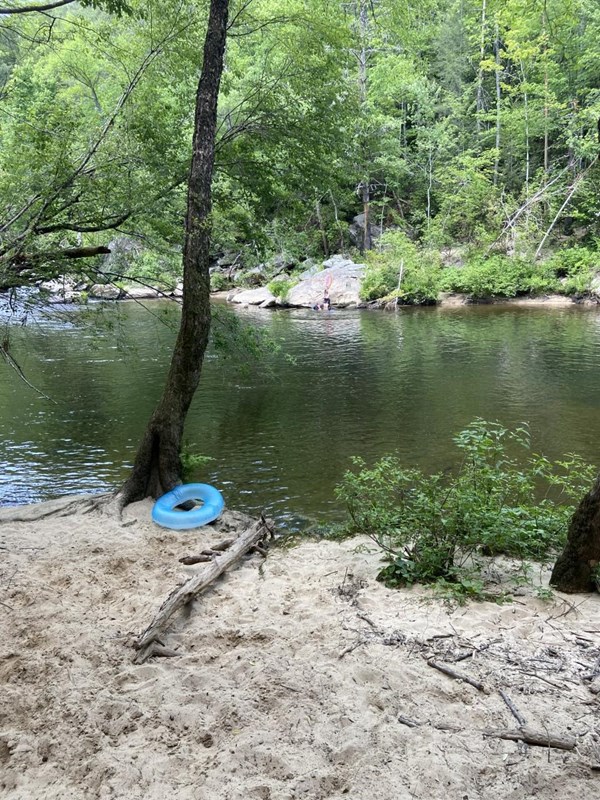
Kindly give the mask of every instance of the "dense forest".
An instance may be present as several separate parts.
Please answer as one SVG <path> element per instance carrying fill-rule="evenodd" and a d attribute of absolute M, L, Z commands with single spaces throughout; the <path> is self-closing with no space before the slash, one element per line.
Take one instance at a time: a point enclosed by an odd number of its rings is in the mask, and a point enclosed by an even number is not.
<path fill-rule="evenodd" d="M 397 282 L 399 259 L 406 263 L 406 292 L 415 302 L 429 301 L 443 288 L 483 295 L 558 290 L 573 295 L 588 289 L 596 268 L 600 205 L 597 194 L 600 104 L 600 7 L 592 0 L 428 0 L 414 5 L 401 0 L 343 3 L 326 0 L 257 0 L 232 6 L 220 96 L 213 198 L 213 254 L 233 253 L 244 270 L 280 255 L 292 264 L 338 252 L 361 251 L 371 268 L 363 289 L 367 299 L 385 296 Z M 119 235 L 139 240 L 143 246 L 134 268 L 139 278 L 165 279 L 179 272 L 199 58 L 206 25 L 207 4 L 177 0 L 40 4 L 31 13 L 14 13 L 28 4 L 14 2 L 0 12 L 0 286 L 22 285 L 43 275 L 102 270 L 102 257 Z"/>

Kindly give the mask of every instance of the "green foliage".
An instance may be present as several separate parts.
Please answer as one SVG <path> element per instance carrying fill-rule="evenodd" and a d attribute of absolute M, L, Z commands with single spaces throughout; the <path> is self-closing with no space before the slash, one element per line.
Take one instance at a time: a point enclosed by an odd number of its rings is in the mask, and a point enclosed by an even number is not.
<path fill-rule="evenodd" d="M 268 287 L 269 291 L 276 297 L 284 301 L 289 291 L 297 283 L 293 279 L 279 278 L 269 282 Z"/>
<path fill-rule="evenodd" d="M 279 352 L 281 348 L 280 344 L 269 334 L 268 328 L 247 322 L 243 317 L 221 304 L 215 304 L 212 309 L 211 340 L 220 358 L 235 360 L 243 374 L 249 372 L 260 362 L 261 370 L 269 371 L 268 356 Z M 244 360 L 240 360 L 240 353 L 244 356 Z"/>
<path fill-rule="evenodd" d="M 365 298 L 396 297 L 407 303 L 433 302 L 442 280 L 477 297 L 552 290 L 574 295 L 586 291 L 590 272 L 574 256 L 567 269 L 528 269 L 525 263 L 483 259 L 468 265 L 464 274 L 442 271 L 429 250 L 464 243 L 484 247 L 499 238 L 510 252 L 533 252 L 551 227 L 550 245 L 575 232 L 588 245 L 600 236 L 600 202 L 598 198 L 597 121 L 600 114 L 600 9 L 589 0 L 552 1 L 543 6 L 518 0 L 487 4 L 483 19 L 481 3 L 452 1 L 413 3 L 379 0 L 376 13 L 359 16 L 360 5 L 334 7 L 326 0 L 257 0 L 234 13 L 219 103 L 219 135 L 213 191 L 214 248 L 244 253 L 239 265 L 248 269 L 276 254 L 295 259 L 349 250 L 349 223 L 363 208 L 363 187 L 367 187 L 372 226 L 400 225 L 410 238 L 384 241 L 380 255 L 370 253 Z M 15 285 L 64 271 L 64 264 L 50 256 L 72 245 L 106 245 L 123 222 L 158 252 L 181 245 L 198 64 L 206 24 L 206 2 L 87 0 L 64 7 L 56 18 L 25 14 L 2 19 L 0 42 L 0 285 Z M 22 269 L 28 257 L 35 260 L 35 270 Z M 401 260 L 406 268 L 397 292 Z M 355 56 L 365 54 L 362 72 Z"/>
<path fill-rule="evenodd" d="M 226 289 L 231 285 L 230 282 L 224 274 L 219 272 L 213 272 L 210 277 L 210 288 L 211 292 L 215 292 L 222 291 Z"/>
<path fill-rule="evenodd" d="M 548 263 L 537 265 L 526 259 L 495 254 L 488 256 L 475 254 L 468 259 L 465 266 L 448 268 L 443 272 L 443 286 L 445 290 L 465 293 L 476 299 L 492 297 L 513 297 L 523 294 L 556 291 L 560 288 L 552 267 Z"/>
<path fill-rule="evenodd" d="M 544 559 L 564 544 L 568 523 L 577 501 L 592 481 L 596 470 L 573 454 L 554 462 L 530 452 L 529 432 L 525 426 L 510 430 L 499 424 L 477 419 L 454 438 L 462 459 L 458 468 L 451 473 L 424 474 L 418 469 L 404 467 L 396 458 L 388 455 L 369 468 L 360 457 L 353 460 L 354 468 L 346 473 L 336 491 L 337 497 L 346 504 L 350 518 L 348 531 L 369 535 L 382 551 L 388 564 L 377 577 L 390 586 L 409 585 L 416 582 L 431 583 L 442 581 L 460 586 L 460 593 L 480 595 L 482 583 L 482 556 L 502 554 L 520 558 Z"/>
<path fill-rule="evenodd" d="M 124 276 L 158 288 L 164 291 L 170 291 L 175 288 L 181 273 L 181 254 L 174 252 L 159 252 L 152 250 L 142 250 L 136 257 L 125 271 Z"/>
<path fill-rule="evenodd" d="M 369 253 L 367 257 L 367 268 L 361 289 L 362 299 L 369 300 L 397 297 L 404 303 L 423 304 L 436 301 L 441 286 L 441 269 L 439 256 L 431 251 L 421 249 L 402 232 L 396 230 L 385 233 L 381 238 L 381 249 L 379 253 Z"/>
<path fill-rule="evenodd" d="M 212 457 L 206 456 L 193 451 L 189 442 L 186 442 L 183 448 L 180 456 L 182 469 L 182 478 L 183 482 L 190 482 L 195 476 L 199 469 L 204 467 L 210 462 L 214 460 Z"/>
<path fill-rule="evenodd" d="M 595 250 L 581 246 L 562 249 L 553 254 L 547 263 L 547 268 L 552 270 L 555 275 L 560 279 L 560 291 L 565 294 L 582 294 L 589 290 L 591 280 L 600 269 L 600 254 Z"/>

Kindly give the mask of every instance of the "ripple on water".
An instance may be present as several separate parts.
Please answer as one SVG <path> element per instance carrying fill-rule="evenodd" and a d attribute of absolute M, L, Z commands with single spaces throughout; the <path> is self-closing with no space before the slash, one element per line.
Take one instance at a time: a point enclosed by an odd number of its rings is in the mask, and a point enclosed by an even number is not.
<path fill-rule="evenodd" d="M 447 468 L 457 459 L 450 437 L 478 415 L 510 425 L 530 421 L 535 446 L 554 458 L 571 449 L 594 461 L 600 432 L 600 315 L 596 312 L 485 307 L 463 309 L 414 309 L 392 314 L 363 312 L 237 311 L 243 319 L 266 328 L 282 350 L 239 374 L 245 357 L 225 361 L 211 350 L 205 362 L 200 388 L 188 416 L 185 435 L 191 449 L 214 459 L 192 479 L 213 482 L 222 489 L 228 505 L 253 513 L 264 510 L 288 527 L 315 517 L 335 520 L 341 513 L 333 491 L 354 453 L 371 460 L 393 451 L 407 464 L 428 469 Z M 58 402 L 56 406 L 32 393 L 12 372 L 0 380 L 0 503 L 19 503 L 70 492 L 103 490 L 122 481 L 162 387 L 175 334 L 138 308 L 127 305 L 103 310 L 104 319 L 118 323 L 89 336 L 57 315 L 42 325 L 16 331 L 14 344 L 29 380 Z M 165 307 L 175 322 L 178 310 Z"/>

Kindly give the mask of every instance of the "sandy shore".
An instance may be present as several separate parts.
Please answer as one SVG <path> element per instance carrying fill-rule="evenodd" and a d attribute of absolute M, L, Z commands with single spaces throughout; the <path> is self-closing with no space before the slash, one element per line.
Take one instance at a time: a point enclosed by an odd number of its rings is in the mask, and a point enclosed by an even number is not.
<path fill-rule="evenodd" d="M 570 596 L 545 602 L 525 594 L 507 606 L 487 603 L 452 609 L 418 591 L 390 591 L 375 581 L 379 556 L 364 551 L 365 542 L 309 542 L 292 549 L 273 548 L 266 559 L 251 555 L 175 620 L 164 641 L 182 655 L 134 666 L 132 643 L 174 586 L 202 567 L 183 567 L 177 560 L 223 538 L 222 528 L 240 523 L 235 518 L 195 531 L 172 533 L 150 523 L 148 503 L 128 508 L 121 523 L 99 513 L 26 522 L 0 522 L 0 797 L 10 800 L 104 798 L 192 800 L 275 800 L 337 798 L 360 800 L 447 800 L 554 798 L 579 800 L 600 792 L 600 726 L 600 678 L 587 679 L 600 664 L 600 596 Z M 576 738 L 574 750 L 529 746 L 482 735 L 486 729 L 517 729 L 517 723 L 498 692 L 505 691 L 533 730 Z M 484 684 L 483 691 L 447 676 L 427 664 L 431 657 Z"/>

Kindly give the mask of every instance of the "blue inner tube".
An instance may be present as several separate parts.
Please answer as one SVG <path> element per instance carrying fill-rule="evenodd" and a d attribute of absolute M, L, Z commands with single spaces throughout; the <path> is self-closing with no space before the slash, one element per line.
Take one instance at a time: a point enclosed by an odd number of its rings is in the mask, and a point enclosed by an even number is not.
<path fill-rule="evenodd" d="M 164 527 L 178 530 L 196 528 L 215 520 L 222 513 L 225 503 L 222 494 L 214 487 L 207 484 L 196 483 L 181 485 L 159 498 L 153 506 L 152 515 L 153 521 Z M 176 507 L 190 500 L 195 501 L 200 501 L 204 504 L 189 511 L 176 511 Z"/>

